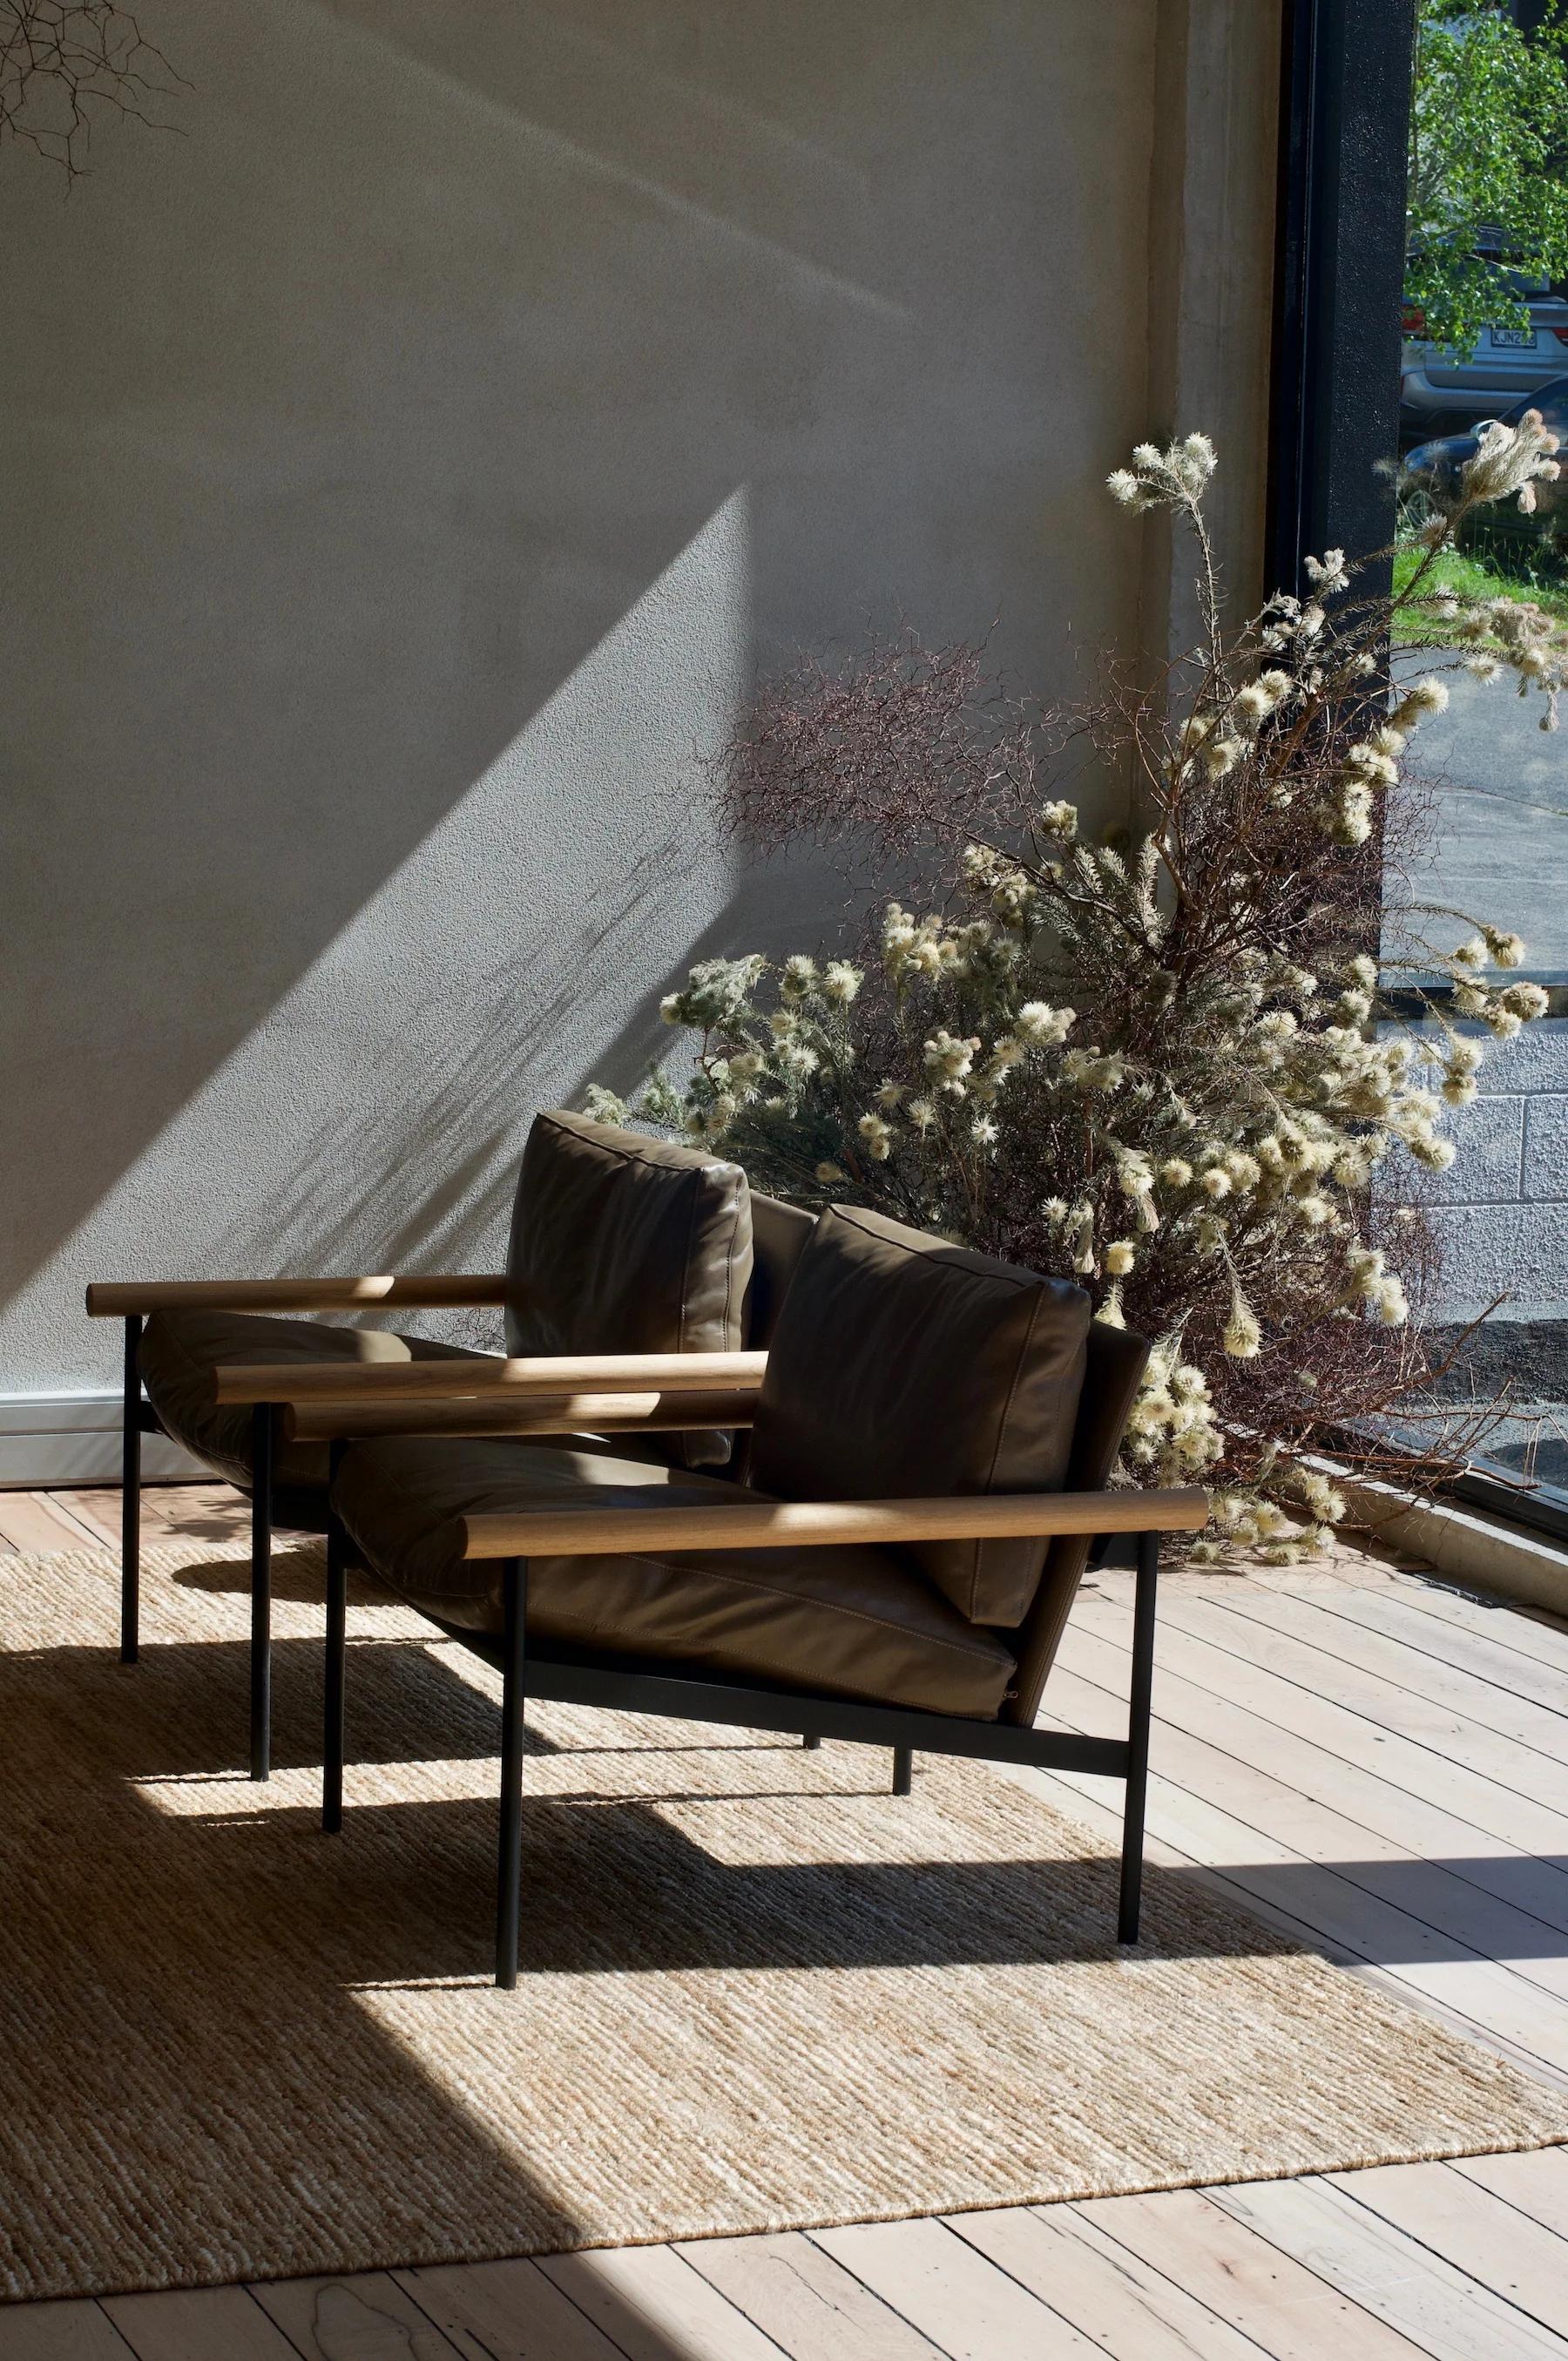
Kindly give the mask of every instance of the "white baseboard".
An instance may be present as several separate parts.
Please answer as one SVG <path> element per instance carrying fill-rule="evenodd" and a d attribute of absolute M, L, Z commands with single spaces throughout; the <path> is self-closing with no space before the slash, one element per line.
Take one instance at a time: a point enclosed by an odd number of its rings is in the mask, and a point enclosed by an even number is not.
<path fill-rule="evenodd" d="M 0 1488 L 33 1488 L 119 1483 L 122 1472 L 122 1397 L 117 1393 L 0 1397 Z M 211 1471 L 166 1436 L 143 1435 L 141 1455 L 143 1480 L 153 1482 L 211 1477 Z"/>

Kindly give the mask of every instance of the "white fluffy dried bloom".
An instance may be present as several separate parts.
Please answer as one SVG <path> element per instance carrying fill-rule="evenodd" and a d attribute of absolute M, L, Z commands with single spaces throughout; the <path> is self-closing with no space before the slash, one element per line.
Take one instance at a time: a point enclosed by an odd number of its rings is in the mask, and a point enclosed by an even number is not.
<path fill-rule="evenodd" d="M 1343 549 L 1326 550 L 1322 560 L 1309 555 L 1304 561 L 1305 570 L 1310 583 L 1315 590 L 1329 594 L 1343 588 L 1348 579 L 1345 555 Z"/>
<path fill-rule="evenodd" d="M 1529 513 L 1535 506 L 1534 482 L 1556 479 L 1560 470 L 1553 455 L 1559 447 L 1557 436 L 1545 427 L 1541 412 L 1533 408 L 1512 428 L 1494 419 L 1478 430 L 1476 453 L 1460 470 L 1464 495 L 1486 502 L 1516 496 L 1520 509 Z"/>
<path fill-rule="evenodd" d="M 1156 506 L 1195 507 L 1217 465 L 1217 453 L 1209 436 L 1196 432 L 1171 443 L 1163 452 L 1150 442 L 1135 446 L 1131 467 L 1116 469 L 1105 479 L 1113 499 L 1135 511 Z"/>
<path fill-rule="evenodd" d="M 1105 1250 L 1104 1265 L 1107 1274 L 1113 1277 L 1123 1277 L 1131 1273 L 1135 1265 L 1135 1248 L 1133 1241 L 1123 1239 L 1113 1242 Z"/>
<path fill-rule="evenodd" d="M 1443 682 L 1432 675 L 1425 675 L 1405 691 L 1391 718 L 1395 728 L 1406 731 L 1419 725 L 1423 719 L 1443 712 L 1450 701 L 1449 690 Z"/>
<path fill-rule="evenodd" d="M 1234 1358 L 1253 1358 L 1261 1348 L 1261 1328 L 1255 1316 L 1242 1292 L 1239 1284 L 1234 1284 L 1231 1312 L 1223 1334 L 1223 1343 L 1225 1353 Z"/>
<path fill-rule="evenodd" d="M 1204 745 L 1200 758 L 1206 776 L 1216 781 L 1231 773 L 1245 752 L 1244 741 L 1234 735 L 1227 734 L 1222 737 L 1210 739 Z"/>
<path fill-rule="evenodd" d="M 927 1072 L 935 1080 L 946 1082 L 960 1081 L 969 1075 L 981 1045 L 979 1037 L 958 1038 L 946 1028 L 942 1028 L 924 1043 L 923 1059 Z"/>
<path fill-rule="evenodd" d="M 1370 837 L 1372 825 L 1369 801 L 1365 788 L 1345 788 L 1336 806 L 1331 807 L 1327 818 L 1328 833 L 1338 842 L 1352 847 L 1366 842 Z"/>
<path fill-rule="evenodd" d="M 1346 1503 L 1343 1495 L 1319 1472 L 1297 1466 L 1289 1471 L 1286 1480 L 1289 1489 L 1305 1502 L 1321 1523 L 1331 1525 L 1340 1523 L 1346 1512 Z"/>
<path fill-rule="evenodd" d="M 1372 1306 L 1376 1317 L 1382 1325 L 1398 1326 L 1407 1323 L 1409 1316 L 1409 1309 L 1404 1287 L 1397 1276 L 1387 1275 L 1381 1279 L 1373 1298 Z"/>
<path fill-rule="evenodd" d="M 1032 1001 L 1023 1005 L 1014 1015 L 1012 1030 L 1015 1038 L 1031 1049 L 1058 1044 L 1065 1039 L 1076 1020 L 1076 1012 L 1070 1008 L 1056 1008 L 1042 1001 Z"/>
<path fill-rule="evenodd" d="M 1351 746 L 1344 758 L 1344 773 L 1350 779 L 1370 785 L 1390 785 L 1397 783 L 1398 775 L 1398 764 L 1392 757 L 1369 740 Z"/>
<path fill-rule="evenodd" d="M 1234 728 L 1246 734 L 1254 734 L 1272 714 L 1276 701 L 1260 679 L 1239 689 L 1232 703 L 1231 717 Z"/>
<path fill-rule="evenodd" d="M 891 1126 L 880 1114 L 869 1112 L 859 1117 L 857 1131 L 870 1156 L 874 1161 L 886 1161 L 891 1153 L 894 1136 Z"/>
<path fill-rule="evenodd" d="M 863 983 L 863 972 L 847 961 L 835 960 L 828 962 L 822 975 L 821 988 L 824 998 L 839 1005 L 848 1005 L 855 999 Z"/>
<path fill-rule="evenodd" d="M 1445 1170 L 1453 1164 L 1455 1155 L 1454 1143 L 1429 1129 L 1416 1128 L 1407 1135 L 1407 1144 L 1412 1156 L 1428 1169 L 1438 1171 Z"/>

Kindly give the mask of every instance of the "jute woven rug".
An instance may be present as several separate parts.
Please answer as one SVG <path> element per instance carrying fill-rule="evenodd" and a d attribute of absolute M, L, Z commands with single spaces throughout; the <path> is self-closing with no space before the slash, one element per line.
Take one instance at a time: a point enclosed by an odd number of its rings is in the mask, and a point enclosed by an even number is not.
<path fill-rule="evenodd" d="M 890 1795 L 883 1753 L 541 1708 L 528 1769 L 523 1978 L 514 1996 L 488 1984 L 498 1713 L 490 1675 L 403 1610 L 362 1598 L 351 1608 L 349 1815 L 341 1839 L 319 1834 L 320 1558 L 304 1550 L 278 1560 L 276 1775 L 261 1788 L 244 1778 L 247 1604 L 240 1564 L 190 1544 L 148 1549 L 144 1661 L 116 1664 L 117 1573 L 111 1551 L 0 1560 L 0 2285 L 17 2299 L 155 2288 L 868 2219 L 1533 2146 L 1568 2136 L 1568 2100 L 1218 1904 L 1188 1878 L 1150 1870 L 1144 1949 L 1120 1957 L 1111 1942 L 1116 1867 L 1096 1840 L 993 1772 L 924 1762 L 909 1801 Z"/>

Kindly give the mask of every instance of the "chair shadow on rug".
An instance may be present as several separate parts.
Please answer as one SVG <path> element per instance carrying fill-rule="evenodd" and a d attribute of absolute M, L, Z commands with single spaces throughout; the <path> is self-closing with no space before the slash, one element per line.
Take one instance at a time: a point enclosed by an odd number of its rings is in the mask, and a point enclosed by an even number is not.
<path fill-rule="evenodd" d="M 807 1754 L 794 1739 L 691 1728 L 578 1710 L 565 1743 L 539 1729 L 564 1711 L 540 1707 L 526 1739 L 532 1769 L 524 1806 L 524 1970 L 543 1974 L 1038 1965 L 1113 1958 L 1117 1855 L 980 1861 L 919 1857 L 920 1800 L 944 1769 L 917 1762 L 915 1806 L 888 1795 L 883 1750 L 841 1744 Z M 349 1768 L 344 1845 L 323 1844 L 313 1773 L 319 1760 L 320 1647 L 298 1637 L 275 1642 L 276 1765 L 306 1774 L 304 1795 L 280 1790 L 259 1812 L 249 1783 L 230 1810 L 211 1811 L 214 1723 L 229 1724 L 235 1776 L 243 1773 L 246 1649 L 237 1640 L 151 1650 L 121 1730 L 135 1758 L 120 1768 L 139 1793 L 182 1789 L 171 1823 L 207 1855 L 211 1876 L 229 1891 L 292 1881 L 294 1921 L 302 1933 L 318 1915 L 321 1970 L 350 1987 L 422 1983 L 484 1973 L 488 1954 L 485 1904 L 493 1876 L 494 1807 L 488 1772 L 499 1744 L 499 1702 L 475 1685 L 473 1657 L 430 1633 L 421 1640 L 362 1637 L 350 1642 Z M 1168 1958 L 1173 1933 L 1195 1957 L 1282 1948 L 1257 1921 L 1190 1913 L 1190 1875 L 1148 1868 L 1150 1944 Z M 850 1848 L 906 1831 L 916 1848 L 911 1859 L 767 1859 L 824 1831 L 829 1807 L 849 1817 L 840 1833 Z M 418 1795 L 424 1765 L 474 1793 Z M 135 1687 L 103 1664 L 115 1704 Z M 727 1816 L 711 1850 L 701 1826 L 718 1813 Z M 309 1596 L 310 1562 L 302 1558 L 296 1595 Z M 170 1715 L 164 1684 L 184 1709 Z"/>
<path fill-rule="evenodd" d="M 621 1892 L 647 1878 L 652 1891 L 634 1962 L 607 1955 L 598 1964 L 652 1970 L 719 1964 L 697 1940 L 702 1925 L 747 1927 L 747 1952 L 722 1951 L 731 1964 L 850 1965 L 843 1931 L 868 1911 L 883 1926 L 885 1945 L 916 1894 L 929 1956 L 894 1945 L 883 1965 L 1021 1964 L 1104 1954 L 1096 1918 L 1114 1889 L 1110 1856 L 1068 1863 L 834 1865 L 754 1872 L 749 1889 L 641 1800 L 619 1790 L 613 1763 L 663 1753 L 697 1758 L 780 1756 L 804 1773 L 795 1741 L 762 1733 L 740 1739 L 717 1729 L 672 1737 L 667 1724 L 644 1723 L 645 1740 L 623 1743 L 612 1718 L 587 1716 L 577 1752 L 604 1769 L 592 1784 L 531 1800 L 526 1831 L 534 1905 L 533 1966 L 557 1971 L 589 1963 L 546 1953 L 551 1914 L 540 1884 L 561 1841 L 578 1848 L 567 1885 L 591 1867 Z M 409 1640 L 358 1638 L 354 1642 L 352 1755 L 357 1765 L 466 1759 L 490 1763 L 499 1743 L 499 1708 L 473 1686 L 474 1660 L 426 1631 Z M 426 1835 L 400 1843 L 411 1860 L 434 1842 L 447 1866 L 453 1927 L 484 1925 L 474 1898 L 493 1829 L 488 1790 L 472 1800 L 355 1806 L 351 1836 L 371 1809 L 427 1818 Z M 1409 1909 L 1420 1958 L 1470 1959 L 1472 1947 L 1423 1923 L 1421 1892 L 1434 1872 L 1464 1877 L 1477 1865 L 1457 1860 L 1333 1863 L 1339 1873 Z M 279 1646 L 279 1768 L 316 1766 L 320 1655 L 307 1641 Z M 244 1770 L 243 1670 L 229 1646 L 207 1642 L 177 1680 L 195 1679 L 192 1729 L 224 1717 L 230 1723 L 233 1771 Z M 1568 1957 L 1568 1932 L 1530 1911 L 1540 1872 L 1568 1872 L 1568 1860 L 1519 1859 L 1517 1904 L 1530 1958 Z M 321 1602 L 324 1587 L 320 1549 L 313 1545 L 275 1554 L 274 1592 L 280 1602 Z M 247 1561 L 231 1557 L 177 1567 L 168 1578 L 180 1587 L 243 1599 L 249 1594 Z M 461 1967 L 444 1957 L 455 1937 L 437 1934 L 432 1948 L 443 1960 L 367 1960 L 354 1982 L 476 1972 L 479 1954 Z M 1310 1923 L 1310 1893 L 1295 1907 L 1294 1887 L 1316 1888 L 1320 1865 L 1256 1864 L 1277 1906 Z M 838 1790 L 870 1795 L 886 1784 L 877 1750 L 834 1750 Z M 1168 1925 L 1161 1894 L 1209 1891 L 1198 1872 L 1146 1866 L 1151 1933 Z M 183 1725 L 172 1717 L 156 1741 L 161 1777 L 212 1773 L 196 1743 L 184 1763 L 166 1754 Z M 663 1808 L 755 1800 L 758 1789 L 680 1788 L 659 1788 Z M 608 1814 L 583 1853 L 582 1819 L 556 1822 L 556 1808 Z M 385 1596 L 359 1576 L 351 1577 L 350 1609 L 382 1602 Z M 1376 1952 L 1379 1964 L 1398 1965 L 1409 1950 L 1389 1938 Z M 1485 1882 L 1495 1887 L 1508 1864 L 1490 1859 Z M 530 1753 L 555 1751 L 533 1730 Z M 467 1864 L 462 1885 L 450 1883 L 453 1861 Z M 661 1897 L 684 1894 L 688 1900 L 673 1914 Z M 829 1793 L 815 1779 L 800 1792 Z"/>

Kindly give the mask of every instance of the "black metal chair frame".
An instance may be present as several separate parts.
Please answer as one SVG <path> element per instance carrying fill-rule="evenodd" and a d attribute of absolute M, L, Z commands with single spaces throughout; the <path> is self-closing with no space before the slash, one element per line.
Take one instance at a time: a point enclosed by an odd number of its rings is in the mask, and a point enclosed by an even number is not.
<path fill-rule="evenodd" d="M 894 1795 L 910 1795 L 915 1752 L 1123 1778 L 1124 1794 L 1116 1940 L 1130 1947 L 1139 1934 L 1159 1539 L 1154 1532 L 1136 1535 L 1136 1578 L 1127 1738 L 1117 1740 L 1061 1733 L 717 1677 L 694 1668 L 526 1645 L 527 1564 L 517 1558 L 503 1561 L 504 1626 L 500 1636 L 466 1631 L 426 1612 L 425 1620 L 500 1673 L 503 1683 L 494 1982 L 504 1990 L 515 1989 L 518 1976 L 521 1900 L 521 1789 L 526 1703 L 531 1699 L 800 1735 L 808 1748 L 829 1739 L 893 1749 Z M 345 1720 L 347 1536 L 334 1517 L 328 1526 L 323 1826 L 328 1835 L 342 1831 Z"/>
<path fill-rule="evenodd" d="M 271 1618 L 270 1558 L 272 1535 L 276 1523 L 290 1531 L 328 1532 L 328 1517 L 280 1519 L 272 1475 L 281 1406 L 258 1404 L 252 1415 L 253 1480 L 251 1485 L 249 1776 L 265 1782 L 270 1773 Z M 129 1664 L 138 1661 L 140 1642 L 140 1503 L 142 1436 L 168 1433 L 142 1388 L 138 1364 L 142 1317 L 132 1314 L 125 1322 L 122 1468 L 122 1518 L 120 1662 Z"/>
<path fill-rule="evenodd" d="M 1127 1738 L 1124 1741 L 1043 1731 L 1022 1724 L 990 1722 L 711 1676 L 698 1669 L 654 1664 L 651 1660 L 593 1657 L 526 1645 L 526 1561 L 504 1561 L 504 1631 L 500 1636 L 476 1633 L 427 1615 L 426 1620 L 500 1672 L 503 1685 L 495 1979 L 501 1989 L 515 1989 L 518 1972 L 521 1887 L 521 1780 L 525 1706 L 530 1697 L 700 1722 L 799 1734 L 809 1748 L 827 1738 L 892 1749 L 894 1794 L 909 1795 L 915 1752 L 1119 1777 L 1125 1783 L 1116 1940 L 1134 1945 L 1139 1931 L 1159 1533 L 1136 1534 L 1136 1578 Z M 270 1775 L 270 1553 L 276 1507 L 272 1472 L 283 1404 L 256 1404 L 252 1415 L 250 1711 L 249 1776 L 261 1782 Z M 140 1436 L 166 1432 L 142 1389 L 137 1361 L 142 1318 L 128 1314 L 125 1324 L 121 1661 L 134 1664 L 139 1653 Z M 342 1830 L 345 1728 L 347 1540 L 330 1510 L 324 1520 L 327 1545 L 323 1827 L 331 1835 Z M 343 1445 L 331 1448 L 334 1473 Z"/>

